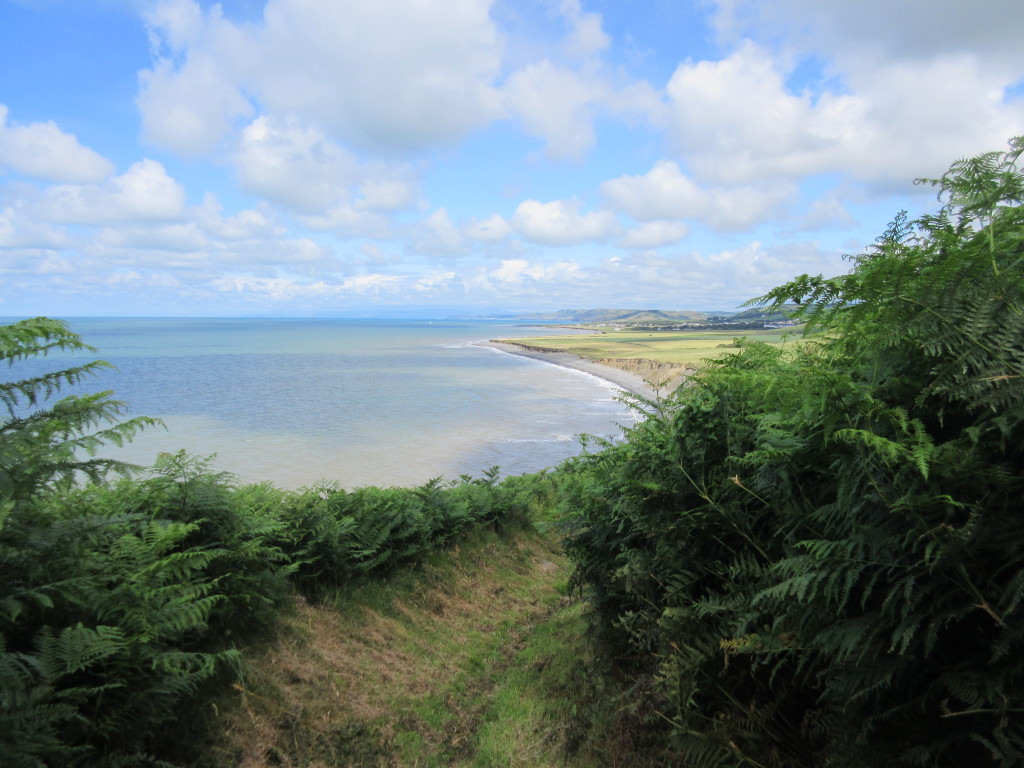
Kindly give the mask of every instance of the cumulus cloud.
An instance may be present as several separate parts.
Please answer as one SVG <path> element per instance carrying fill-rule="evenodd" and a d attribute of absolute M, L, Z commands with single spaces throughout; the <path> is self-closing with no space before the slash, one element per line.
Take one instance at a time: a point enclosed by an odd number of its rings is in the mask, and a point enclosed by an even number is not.
<path fill-rule="evenodd" d="M 304 225 L 314 230 L 333 232 L 339 239 L 366 238 L 381 240 L 388 240 L 395 237 L 396 229 L 390 219 L 376 211 L 370 211 L 346 201 L 320 214 L 297 216 L 298 220 Z"/>
<path fill-rule="evenodd" d="M 713 309 L 728 310 L 787 281 L 800 272 L 835 274 L 843 269 L 839 254 L 810 242 L 799 242 L 781 246 L 768 246 L 756 241 L 737 248 L 708 253 L 697 251 L 669 252 L 639 250 L 624 256 L 607 259 L 600 264 L 581 270 L 580 281 L 593 286 L 594 295 L 606 302 L 623 302 L 627 305 L 687 309 Z"/>
<path fill-rule="evenodd" d="M 435 271 L 427 275 L 420 278 L 415 282 L 414 286 L 415 290 L 422 293 L 435 291 L 446 288 L 452 284 L 457 278 L 457 274 L 453 271 L 441 272 Z"/>
<path fill-rule="evenodd" d="M 248 125 L 242 132 L 233 160 L 241 187 L 306 218 L 319 229 L 341 226 L 329 222 L 346 218 L 380 219 L 369 212 L 395 212 L 413 209 L 421 204 L 418 182 L 412 167 L 404 163 L 362 162 L 351 152 L 329 138 L 319 129 L 292 118 L 281 121 L 262 115 Z"/>
<path fill-rule="evenodd" d="M 516 284 L 570 280 L 574 278 L 580 271 L 578 263 L 571 261 L 561 261 L 550 264 L 545 264 L 538 262 L 531 262 L 525 259 L 506 259 L 501 262 L 500 266 L 487 273 L 486 280 L 503 284 Z"/>
<path fill-rule="evenodd" d="M 474 240 L 488 242 L 497 242 L 508 236 L 513 231 L 507 222 L 500 214 L 493 214 L 484 220 L 473 220 L 464 225 L 463 230 L 466 235 Z"/>
<path fill-rule="evenodd" d="M 593 120 L 601 110 L 628 116 L 649 115 L 662 109 L 654 87 L 607 70 L 601 58 L 612 44 L 600 14 L 584 11 L 579 0 L 562 0 L 552 9 L 567 29 L 555 51 L 517 63 L 503 62 L 505 41 L 491 16 L 491 0 L 428 0 L 412 4 L 399 0 L 268 0 L 260 20 L 242 24 L 227 19 L 218 4 L 204 11 L 195 0 L 161 0 L 147 15 L 153 50 L 154 66 L 139 73 L 139 105 L 145 139 L 188 157 L 208 153 L 221 146 L 239 121 L 258 112 L 277 120 L 299 119 L 346 146 L 386 155 L 452 145 L 497 119 L 516 117 L 527 133 L 543 140 L 548 158 L 577 161 L 595 147 Z"/>
<path fill-rule="evenodd" d="M 141 226 L 106 228 L 99 232 L 97 241 L 108 247 L 155 250 L 164 250 L 180 252 L 198 251 L 210 246 L 210 242 L 202 233 L 195 221 L 146 227 Z"/>
<path fill-rule="evenodd" d="M 1024 62 L 1020 46 L 1001 31 L 983 31 L 972 5 L 951 13 L 927 3 L 912 2 L 871 12 L 862 4 L 787 2 L 769 6 L 737 0 L 719 3 L 720 17 L 736 38 L 734 51 L 723 59 L 681 62 L 667 85 L 669 138 L 676 152 L 701 179 L 732 183 L 837 171 L 874 184 L 896 182 L 907 185 L 911 179 L 945 167 L 951 159 L 1001 145 L 1024 125 L 1024 103 L 1005 100 L 1005 89 L 1019 81 Z M 811 56 L 823 66 L 824 78 L 793 88 L 794 67 Z M 922 35 L 935 37 L 929 49 L 912 50 Z M 786 22 L 777 28 L 756 22 L 777 15 Z M 959 22 L 975 40 L 955 39 Z M 982 40 L 990 38 L 1000 52 L 991 55 Z M 1011 16 L 1024 16 L 1020 3 Z M 871 29 L 870 34 L 855 34 L 857 28 Z M 987 18 L 992 8 L 978 14 Z"/>
<path fill-rule="evenodd" d="M 824 94 L 813 104 L 809 94 L 794 95 L 787 92 L 784 76 L 769 52 L 749 42 L 721 61 L 686 62 L 677 67 L 666 88 L 671 108 L 671 137 L 680 153 L 689 158 L 693 166 L 702 177 L 720 182 L 740 183 L 773 175 L 811 173 L 827 170 L 844 143 L 854 139 L 854 134 L 863 122 L 864 102 L 852 96 Z"/>
<path fill-rule="evenodd" d="M 73 241 L 64 229 L 24 216 L 24 210 L 11 206 L 0 210 L 0 248 L 14 248 L 23 249 L 30 248 L 51 249 L 69 247 Z"/>
<path fill-rule="evenodd" d="M 219 240 L 234 241 L 268 238 L 284 234 L 285 230 L 274 222 L 273 213 L 266 208 L 260 209 L 245 209 L 228 216 L 222 215 L 222 206 L 213 194 L 207 193 L 201 204 L 194 209 L 193 214 L 197 222 L 208 235 Z"/>
<path fill-rule="evenodd" d="M 210 282 L 210 287 L 221 294 L 238 294 L 250 300 L 278 303 L 301 301 L 318 301 L 356 296 L 374 296 L 393 292 L 403 278 L 395 276 L 372 273 L 347 277 L 340 280 L 310 280 L 295 276 L 269 277 L 241 275 L 220 277 Z"/>
<path fill-rule="evenodd" d="M 56 222 L 90 224 L 113 221 L 174 219 L 184 215 L 186 194 L 183 186 L 169 176 L 161 163 L 150 159 L 146 159 L 133 164 L 125 173 L 113 177 L 101 184 L 85 185 L 64 184 L 47 188 L 38 204 L 44 217 Z"/>
<path fill-rule="evenodd" d="M 607 50 L 611 43 L 611 38 L 603 31 L 603 20 L 601 14 L 583 11 L 579 0 L 562 0 L 559 10 L 563 17 L 568 22 L 570 29 L 562 46 L 569 56 L 587 59 Z"/>
<path fill-rule="evenodd" d="M 854 226 L 855 222 L 848 209 L 844 203 L 838 190 L 832 190 L 812 203 L 796 231 L 817 231 L 829 229 L 848 229 Z"/>
<path fill-rule="evenodd" d="M 0 103 L 0 170 L 6 168 L 15 173 L 49 181 L 85 183 L 102 181 L 113 173 L 114 167 L 112 163 L 94 151 L 80 144 L 76 136 L 63 132 L 53 121 L 33 123 L 26 125 L 8 121 L 9 109 Z"/>
<path fill-rule="evenodd" d="M 676 221 L 646 221 L 626 231 L 616 244 L 620 247 L 634 249 L 648 249 L 660 247 L 678 242 L 686 238 L 691 229 L 684 223 Z"/>
<path fill-rule="evenodd" d="M 464 252 L 465 238 L 458 228 L 451 221 L 445 208 L 439 208 L 414 227 L 414 238 L 413 247 L 415 251 L 422 254 L 444 256 L 454 255 Z"/>
<path fill-rule="evenodd" d="M 376 211 L 407 211 L 420 206 L 422 202 L 418 182 L 411 168 L 402 165 L 376 163 L 362 168 L 362 179 L 358 188 L 359 198 L 356 203 L 360 208 Z"/>
<path fill-rule="evenodd" d="M 534 200 L 525 200 L 518 207 L 511 220 L 512 227 L 527 240 L 538 244 L 550 246 L 565 246 L 606 239 L 618 229 L 618 222 L 610 211 L 598 211 L 581 214 L 578 201 L 560 200 L 544 203 Z"/>
<path fill-rule="evenodd" d="M 580 159 L 593 147 L 596 140 L 593 125 L 594 105 L 607 93 L 601 84 L 574 71 L 545 60 L 520 69 L 508 78 L 504 90 L 504 96 L 509 110 L 518 117 L 527 133 L 545 139 L 547 156 L 556 159 Z"/>
<path fill-rule="evenodd" d="M 223 18 L 220 5 L 214 5 L 205 16 L 195 0 L 162 0 L 149 10 L 146 18 L 155 59 L 153 69 L 139 71 L 139 91 L 136 102 L 141 114 L 143 137 L 149 142 L 189 157 L 199 156 L 216 149 L 236 120 L 251 115 L 253 108 L 242 88 L 241 75 L 251 64 L 255 53 L 247 43 L 244 32 Z"/>
<path fill-rule="evenodd" d="M 272 115 L 299 115 L 318 124 L 343 142 L 382 151 L 406 151 L 455 142 L 496 116 L 499 106 L 493 83 L 500 68 L 500 43 L 485 0 L 433 0 L 411 4 L 398 0 L 368 3 L 357 0 L 268 0 L 260 22 L 242 25 L 224 19 L 218 5 L 203 13 L 193 0 L 165 0 L 148 19 L 158 49 L 171 49 L 141 76 L 139 105 L 148 139 L 185 154 L 208 151 L 221 141 L 233 120 L 247 113 L 252 98 Z"/>
<path fill-rule="evenodd" d="M 349 188 L 359 179 L 358 164 L 353 155 L 326 137 L 320 130 L 301 124 L 295 119 L 279 121 L 262 115 L 243 130 L 234 160 L 240 183 L 244 189 L 298 212 L 316 213 L 348 198 Z"/>
<path fill-rule="evenodd" d="M 608 206 L 624 213 L 639 221 L 651 221 L 659 219 L 695 218 L 701 214 L 706 206 L 706 195 L 695 182 L 682 172 L 676 162 L 661 160 L 644 176 L 627 175 L 602 183 L 601 192 Z"/>
<path fill-rule="evenodd" d="M 766 219 L 780 203 L 793 194 L 793 185 L 782 183 L 755 187 L 749 186 L 706 188 L 695 183 L 674 161 L 662 160 L 655 163 L 649 172 L 643 175 L 627 175 L 601 183 L 601 193 L 607 207 L 627 215 L 640 222 L 683 219 L 699 221 L 715 229 L 725 231 L 746 229 Z M 649 228 L 648 235 L 655 231 Z"/>

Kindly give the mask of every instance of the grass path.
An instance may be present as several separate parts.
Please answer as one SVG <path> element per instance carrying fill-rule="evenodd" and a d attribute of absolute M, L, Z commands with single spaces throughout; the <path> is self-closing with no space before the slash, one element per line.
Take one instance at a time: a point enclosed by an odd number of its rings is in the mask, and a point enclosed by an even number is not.
<path fill-rule="evenodd" d="M 300 766 L 307 768 L 334 766 L 556 766 L 615 765 L 592 735 L 591 718 L 578 703 L 594 699 L 595 690 L 582 607 L 566 597 L 568 566 L 551 540 L 526 530 L 510 534 L 481 533 L 416 569 L 337 597 L 331 604 L 311 605 L 300 601 L 293 615 L 284 619 L 276 636 L 246 653 L 251 671 L 229 700 L 221 703 L 209 755 L 219 766 Z"/>

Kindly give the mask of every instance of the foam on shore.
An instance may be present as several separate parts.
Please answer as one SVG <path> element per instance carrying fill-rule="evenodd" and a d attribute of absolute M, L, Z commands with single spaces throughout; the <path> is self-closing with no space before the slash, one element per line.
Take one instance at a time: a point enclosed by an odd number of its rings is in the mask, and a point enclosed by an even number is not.
<path fill-rule="evenodd" d="M 479 342 L 479 345 L 500 351 L 583 372 L 604 380 L 627 392 L 649 399 L 655 399 L 657 395 L 656 389 L 639 375 L 590 360 L 568 352 L 558 352 L 533 349 L 514 344 L 508 344 L 497 341 Z"/>

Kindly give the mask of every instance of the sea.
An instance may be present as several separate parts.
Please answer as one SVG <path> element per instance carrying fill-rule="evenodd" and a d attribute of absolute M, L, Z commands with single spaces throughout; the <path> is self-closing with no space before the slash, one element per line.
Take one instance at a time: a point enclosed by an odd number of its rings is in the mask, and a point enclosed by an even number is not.
<path fill-rule="evenodd" d="M 70 327 L 98 351 L 88 354 L 53 353 L 0 370 L 0 379 L 11 381 L 98 357 L 114 365 L 69 393 L 108 390 L 127 405 L 127 414 L 161 418 L 167 427 L 146 430 L 124 449 L 109 448 L 100 454 L 150 467 L 159 453 L 183 450 L 198 457 L 212 457 L 212 469 L 231 473 L 240 484 L 270 482 L 285 490 L 327 485 L 348 489 L 366 486 L 416 486 L 438 477 L 450 480 L 498 467 L 501 476 L 540 471 L 581 452 L 581 434 L 615 439 L 639 417 L 620 398 L 618 387 L 588 374 L 479 345 L 489 339 L 572 333 L 569 329 L 520 325 L 506 321 L 341 319 L 69 318 Z"/>

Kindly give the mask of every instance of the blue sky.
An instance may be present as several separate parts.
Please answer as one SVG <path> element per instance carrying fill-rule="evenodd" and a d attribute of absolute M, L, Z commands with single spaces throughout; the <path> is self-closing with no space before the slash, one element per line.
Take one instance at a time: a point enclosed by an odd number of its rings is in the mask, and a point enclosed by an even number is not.
<path fill-rule="evenodd" d="M 0 315 L 446 315 L 604 307 L 727 310 L 801 273 L 836 274 L 904 208 L 915 214 L 935 207 L 934 196 L 912 179 L 940 175 L 954 158 L 1003 147 L 1024 129 L 1024 6 L 1019 0 L 635 0 L 225 0 L 0 0 Z"/>

